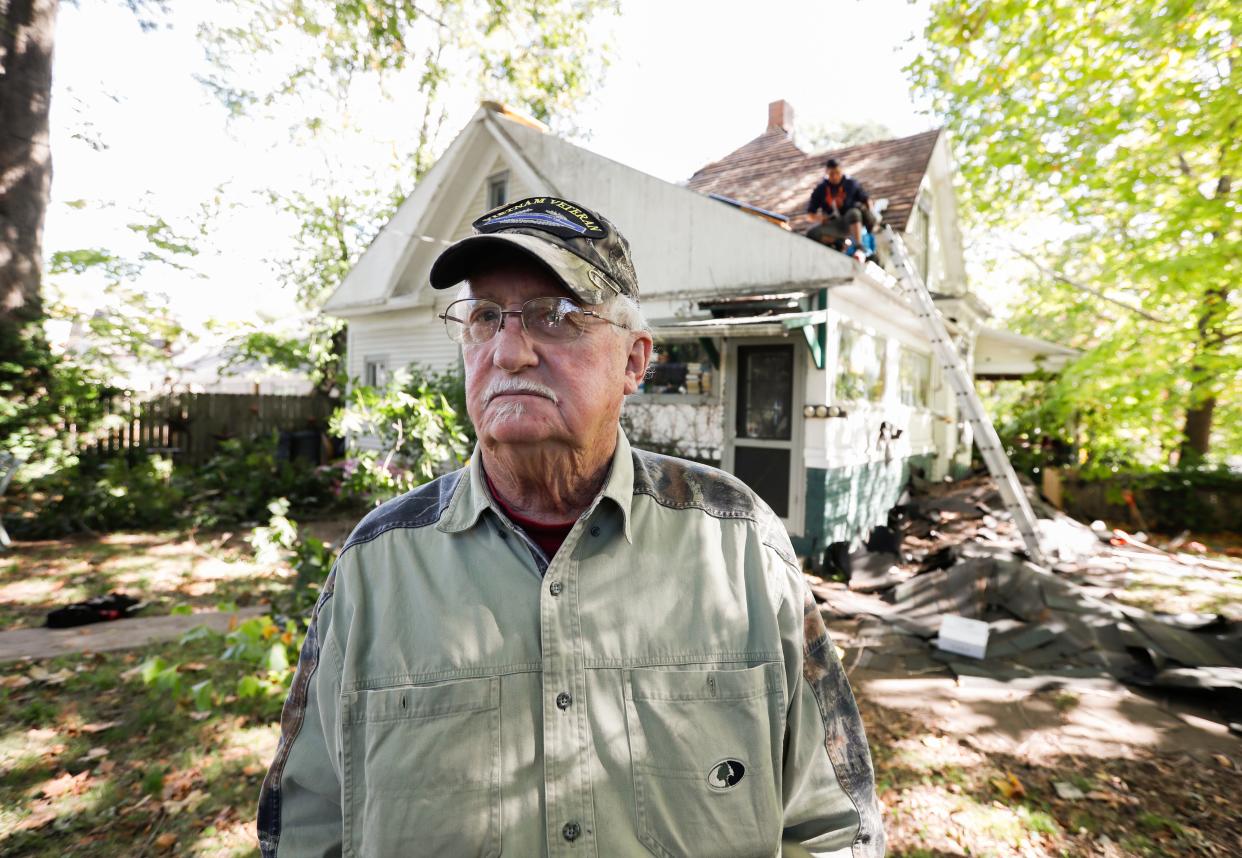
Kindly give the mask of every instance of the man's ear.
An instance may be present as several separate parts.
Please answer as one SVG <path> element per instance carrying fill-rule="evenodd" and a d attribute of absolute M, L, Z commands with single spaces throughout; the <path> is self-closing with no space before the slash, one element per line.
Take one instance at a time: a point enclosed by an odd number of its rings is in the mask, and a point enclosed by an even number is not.
<path fill-rule="evenodd" d="M 651 357 L 653 346 L 653 341 L 649 333 L 641 331 L 636 333 L 626 357 L 624 394 L 628 395 L 637 391 L 639 384 L 644 380 Z"/>

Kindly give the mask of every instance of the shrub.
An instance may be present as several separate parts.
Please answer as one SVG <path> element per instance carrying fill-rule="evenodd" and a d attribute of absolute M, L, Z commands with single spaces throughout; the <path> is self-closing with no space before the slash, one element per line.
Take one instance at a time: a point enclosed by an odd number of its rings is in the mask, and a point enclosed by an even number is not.
<path fill-rule="evenodd" d="M 182 470 L 179 475 L 186 487 L 187 500 L 186 521 L 193 526 L 207 527 L 261 520 L 273 498 L 285 498 L 293 510 L 324 510 L 337 504 L 336 486 L 341 482 L 339 468 L 317 467 L 306 462 L 282 460 L 277 457 L 278 435 L 274 433 L 248 440 L 232 439 L 221 441 L 215 455 L 203 466 L 192 471 Z"/>
<path fill-rule="evenodd" d="M 394 373 L 382 389 L 359 384 L 351 389 L 344 406 L 333 415 L 331 427 L 334 434 L 370 437 L 378 442 L 379 449 L 362 449 L 343 472 L 344 485 L 350 493 L 378 501 L 400 494 L 434 477 L 437 471 L 458 464 L 469 452 L 468 422 L 464 415 L 464 387 L 459 390 L 453 373 L 436 374 L 411 367 Z M 449 393 L 459 400 L 460 413 L 449 398 Z"/>
<path fill-rule="evenodd" d="M 16 500 L 17 515 L 9 519 L 13 535 L 22 538 L 38 538 L 58 536 L 77 531 L 106 531 L 122 529 L 148 529 L 173 526 L 183 499 L 183 488 L 173 477 L 171 461 L 154 456 L 133 456 L 102 460 L 90 458 L 76 461 L 29 484 Z"/>

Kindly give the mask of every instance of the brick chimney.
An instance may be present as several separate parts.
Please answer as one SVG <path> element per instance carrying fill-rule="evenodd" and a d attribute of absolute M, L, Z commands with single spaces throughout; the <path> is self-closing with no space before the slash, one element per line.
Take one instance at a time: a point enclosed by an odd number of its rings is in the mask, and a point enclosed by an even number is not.
<path fill-rule="evenodd" d="M 793 134 L 793 118 L 794 114 L 793 107 L 786 100 L 779 100 L 769 103 L 767 131 L 781 130 L 788 134 Z"/>

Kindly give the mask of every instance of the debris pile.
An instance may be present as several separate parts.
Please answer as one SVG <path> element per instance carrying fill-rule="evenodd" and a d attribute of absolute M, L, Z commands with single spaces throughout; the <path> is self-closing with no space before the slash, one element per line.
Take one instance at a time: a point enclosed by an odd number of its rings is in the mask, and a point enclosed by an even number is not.
<path fill-rule="evenodd" d="M 1020 539 L 989 478 L 972 478 L 954 484 L 917 484 L 889 514 L 889 527 L 876 527 L 864 548 L 853 552 L 840 542 L 827 551 L 825 576 L 835 573 L 844 583 L 809 575 L 812 588 L 827 618 L 857 619 L 857 651 L 851 667 L 916 674 L 950 671 L 964 684 L 1004 683 L 1007 687 L 1033 690 L 1057 686 L 1083 690 L 1127 684 L 1170 689 L 1202 689 L 1218 693 L 1231 722 L 1242 721 L 1242 621 L 1219 613 L 1167 613 L 1147 611 L 1113 597 L 1129 576 L 1143 570 L 1176 577 L 1218 576 L 1228 584 L 1242 583 L 1242 566 L 1163 551 L 1101 524 L 1083 525 L 1032 496 L 1050 569 L 1025 560 Z M 953 617 L 952 631 L 972 639 L 972 646 L 952 652 L 936 645 L 946 617 Z M 985 642 L 980 660 L 959 653 L 972 651 L 980 631 Z"/>

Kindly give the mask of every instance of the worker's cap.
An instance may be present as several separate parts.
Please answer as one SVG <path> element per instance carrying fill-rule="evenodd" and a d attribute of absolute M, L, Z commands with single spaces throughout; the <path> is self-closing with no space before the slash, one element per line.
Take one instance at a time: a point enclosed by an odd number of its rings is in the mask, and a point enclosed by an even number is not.
<path fill-rule="evenodd" d="M 473 222 L 474 234 L 451 245 L 435 260 L 430 273 L 430 282 L 434 289 L 449 288 L 468 278 L 471 272 L 501 248 L 516 248 L 543 264 L 564 283 L 565 287 L 585 304 L 601 304 L 617 293 L 638 300 L 638 286 L 627 239 L 608 220 L 578 204 L 552 197 L 532 197 L 494 209 Z"/>

